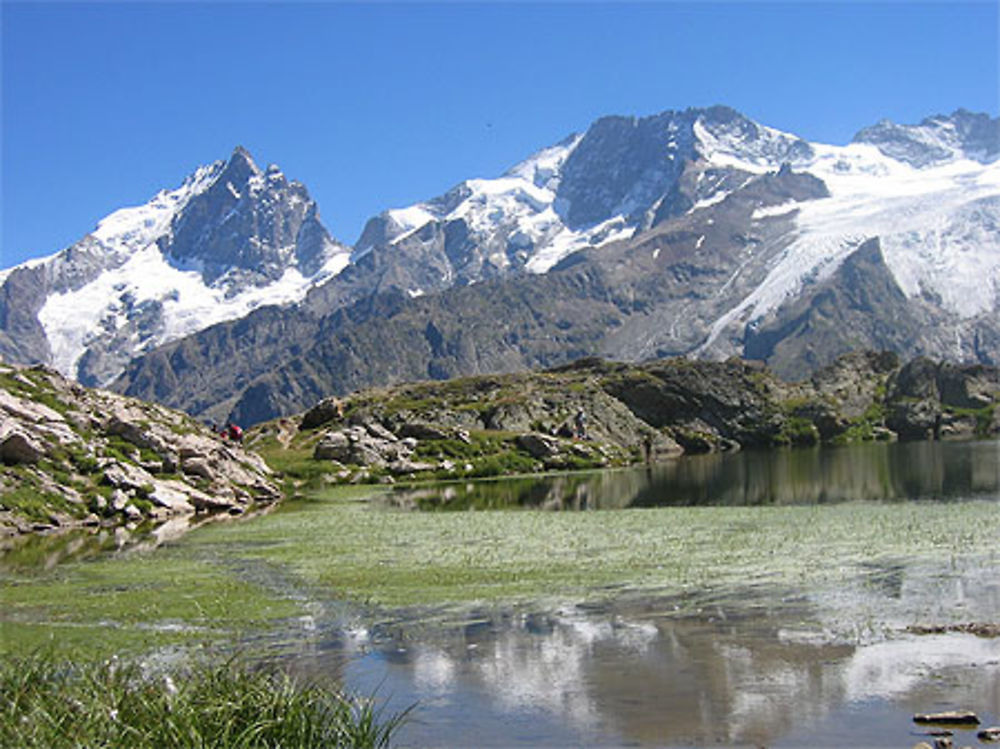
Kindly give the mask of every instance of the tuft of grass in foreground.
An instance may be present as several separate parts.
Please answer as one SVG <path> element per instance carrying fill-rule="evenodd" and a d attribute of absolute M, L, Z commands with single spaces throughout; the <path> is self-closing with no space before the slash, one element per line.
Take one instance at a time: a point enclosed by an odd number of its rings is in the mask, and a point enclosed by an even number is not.
<path fill-rule="evenodd" d="M 135 662 L 71 663 L 36 654 L 0 662 L 0 746 L 57 749 L 62 747 L 201 748 L 314 747 L 388 747 L 394 733 L 406 719 L 407 711 L 387 716 L 369 700 L 356 699 L 318 686 L 298 684 L 290 676 L 274 669 L 249 668 L 235 663 L 203 664 L 183 673 L 147 673 Z"/>

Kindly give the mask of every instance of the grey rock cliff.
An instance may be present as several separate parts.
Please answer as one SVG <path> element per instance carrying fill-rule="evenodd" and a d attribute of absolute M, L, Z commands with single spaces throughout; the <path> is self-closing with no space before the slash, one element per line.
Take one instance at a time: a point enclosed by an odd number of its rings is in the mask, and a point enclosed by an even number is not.
<path fill-rule="evenodd" d="M 92 523 L 118 524 L 219 510 L 235 514 L 280 499 L 280 494 L 264 461 L 237 443 L 223 440 L 182 413 L 103 391 L 87 389 L 44 367 L 22 368 L 0 364 L 0 535 Z"/>

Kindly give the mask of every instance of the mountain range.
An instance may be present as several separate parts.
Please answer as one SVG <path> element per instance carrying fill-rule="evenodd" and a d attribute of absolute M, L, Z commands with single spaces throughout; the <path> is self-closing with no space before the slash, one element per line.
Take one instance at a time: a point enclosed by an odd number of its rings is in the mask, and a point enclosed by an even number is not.
<path fill-rule="evenodd" d="M 961 110 L 906 126 L 883 121 L 861 130 L 846 147 L 817 144 L 754 122 L 732 109 L 720 106 L 641 117 L 607 117 L 528 158 L 496 179 L 468 179 L 439 197 L 372 217 L 352 248 L 330 236 L 307 189 L 272 165 L 262 170 L 242 147 L 142 206 L 118 210 L 77 243 L 53 255 L 0 272 L 0 356 L 13 363 L 45 362 L 77 380 L 180 407 L 200 417 L 251 423 L 305 409 L 323 397 L 369 385 L 558 365 L 591 354 L 630 362 L 669 356 L 761 359 L 785 378 L 800 378 L 851 349 L 888 349 L 903 355 L 1000 364 L 1000 119 Z"/>

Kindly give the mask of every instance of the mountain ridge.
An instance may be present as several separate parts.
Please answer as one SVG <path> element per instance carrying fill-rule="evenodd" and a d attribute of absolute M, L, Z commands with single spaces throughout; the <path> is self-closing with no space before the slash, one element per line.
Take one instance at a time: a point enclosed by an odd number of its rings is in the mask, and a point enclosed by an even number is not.
<path fill-rule="evenodd" d="M 402 377 L 443 377 L 495 362 L 501 369 L 556 364 L 590 353 L 633 360 L 684 354 L 718 359 L 765 350 L 785 376 L 805 375 L 802 360 L 818 367 L 850 347 L 849 326 L 857 328 L 866 347 L 896 347 L 902 355 L 945 354 L 956 360 L 998 361 L 1000 333 L 994 319 L 1000 287 L 1000 170 L 1000 119 L 961 110 L 908 126 L 882 122 L 862 130 L 848 146 L 819 145 L 754 122 L 730 108 L 718 106 L 637 117 L 609 116 L 518 163 L 498 178 L 466 180 L 437 198 L 370 218 L 353 250 L 329 239 L 314 204 L 295 213 L 308 238 L 291 244 L 253 209 L 228 219 L 230 209 L 259 192 L 302 207 L 307 198 L 274 167 L 262 172 L 240 147 L 227 164 L 235 178 L 215 180 L 194 198 L 225 218 L 199 230 L 194 210 L 156 244 L 178 263 L 205 256 L 209 246 L 226 262 L 197 268 L 218 287 L 265 288 L 282 268 L 305 266 L 333 241 L 335 265 L 274 305 L 260 298 L 256 310 L 141 349 L 131 363 L 107 350 L 81 356 L 83 381 L 108 380 L 112 362 L 124 373 L 113 387 L 135 395 L 153 394 L 194 413 L 221 418 L 235 405 L 237 415 L 265 418 L 310 405 L 302 400 L 366 384 Z M 865 275 L 839 273 L 860 247 L 875 239 L 879 253 L 865 265 L 892 294 L 891 314 L 907 320 L 905 336 L 868 321 L 876 308 L 830 317 L 825 347 L 804 340 L 812 327 L 789 326 L 787 316 L 802 315 L 795 300 L 833 282 L 840 300 L 857 299 Z M 443 358 L 443 341 L 404 367 L 378 357 L 398 347 L 385 339 L 388 330 L 415 341 L 424 297 L 436 297 L 437 330 L 467 326 L 488 308 L 494 320 L 521 319 L 515 303 L 535 309 L 515 344 L 479 332 L 462 345 L 477 356 Z M 8 273 L 0 293 L 0 354 L 45 354 L 41 344 L 30 350 L 10 330 L 39 330 L 30 310 L 12 308 Z M 156 320 L 156 303 L 121 313 L 142 333 L 143 314 Z M 246 245 L 227 245 L 219 228 L 228 222 L 243 227 Z M 763 344 L 781 330 L 794 331 L 802 346 Z M 333 352 L 323 343 L 339 336 L 352 343 L 347 352 Z M 253 396 L 275 405 L 265 410 L 239 406 Z M 260 235 L 278 260 L 261 263 Z M 326 366 L 330 355 L 335 362 L 357 357 L 358 366 Z M 66 250 L 85 266 L 85 246 Z M 495 300 L 484 306 L 473 301 L 478 293 Z M 790 352 L 814 351 L 797 363 Z M 365 344 L 366 333 L 383 347 Z"/>

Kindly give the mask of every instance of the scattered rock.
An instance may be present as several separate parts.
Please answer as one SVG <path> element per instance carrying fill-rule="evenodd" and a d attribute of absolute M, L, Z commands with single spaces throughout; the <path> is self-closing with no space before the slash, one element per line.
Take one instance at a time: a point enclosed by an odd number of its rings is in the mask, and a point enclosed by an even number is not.
<path fill-rule="evenodd" d="M 557 438 L 537 433 L 529 433 L 527 434 L 519 435 L 516 439 L 517 446 L 525 451 L 534 458 L 542 460 L 548 460 L 561 454 L 561 443 Z"/>
<path fill-rule="evenodd" d="M 979 731 L 977 734 L 977 738 L 981 741 L 986 742 L 1000 742 L 1000 727 L 989 727 Z"/>
<path fill-rule="evenodd" d="M 398 431 L 399 436 L 405 438 L 414 438 L 420 440 L 441 440 L 454 438 L 458 437 L 453 430 L 449 430 L 432 424 L 419 422 L 411 422 L 402 425 Z M 468 433 L 464 432 L 466 439 L 468 439 Z"/>
<path fill-rule="evenodd" d="M 133 504 L 128 504 L 124 509 L 125 516 L 129 521 L 138 522 L 143 519 L 143 514 L 141 510 Z"/>
<path fill-rule="evenodd" d="M 112 492 L 110 504 L 111 509 L 116 512 L 120 512 L 124 510 L 130 499 L 128 495 L 122 490 L 117 488 Z"/>
<path fill-rule="evenodd" d="M 18 421 L 37 424 L 52 423 L 61 423 L 65 421 L 62 415 L 53 409 L 39 402 L 18 397 L 4 389 L 0 388 L 0 411 L 5 412 L 7 416 Z M 34 384 L 29 385 L 34 388 Z"/>
<path fill-rule="evenodd" d="M 337 419 L 342 419 L 344 415 L 344 409 L 343 402 L 338 398 L 333 397 L 323 399 L 315 406 L 307 411 L 303 416 L 299 427 L 304 430 L 314 429 Z"/>
<path fill-rule="evenodd" d="M 907 631 L 918 635 L 937 634 L 943 634 L 951 632 L 956 632 L 972 634 L 982 637 L 989 638 L 1000 637 L 1000 624 L 994 623 L 979 623 L 971 622 L 965 623 L 942 625 L 912 625 L 907 627 Z"/>
<path fill-rule="evenodd" d="M 344 432 L 329 432 L 318 442 L 314 450 L 314 459 L 319 460 L 333 460 L 341 462 L 347 462 L 350 450 L 350 442 L 347 436 Z"/>
<path fill-rule="evenodd" d="M 396 442 L 398 437 L 379 423 L 375 421 L 372 421 L 361 424 L 367 432 L 372 438 L 388 442 Z"/>
<path fill-rule="evenodd" d="M 930 713 L 919 713 L 913 716 L 914 722 L 921 724 L 969 725 L 978 725 L 980 721 L 977 715 L 971 711 L 946 711 L 948 712 Z"/>
<path fill-rule="evenodd" d="M 214 480 L 216 475 L 209 465 L 207 458 L 201 455 L 193 455 L 193 456 L 182 458 L 180 464 L 180 468 L 183 473 L 203 478 L 209 480 Z"/>
<path fill-rule="evenodd" d="M 260 457 L 243 449 L 241 445 L 224 443 L 184 414 L 156 405 L 71 383 L 56 372 L 43 368 L 20 368 L 0 364 L 0 371 L 6 378 L 0 388 L 0 493 L 22 487 L 66 510 L 39 524 L 18 516 L 32 511 L 5 503 L 0 533 L 39 531 L 99 523 L 101 517 L 113 522 L 135 524 L 144 520 L 220 510 L 241 512 L 255 502 L 272 502 L 281 495 L 270 481 L 271 471 Z M 180 472 L 180 476 L 168 480 L 163 474 Z"/>
<path fill-rule="evenodd" d="M 149 493 L 148 498 L 154 505 L 167 509 L 173 513 L 182 514 L 193 512 L 196 508 L 188 500 L 188 493 L 174 485 L 158 480 L 154 485 L 153 491 Z"/>
<path fill-rule="evenodd" d="M 410 474 L 415 473 L 434 470 L 438 467 L 433 463 L 411 461 L 407 459 L 400 459 L 388 464 L 388 468 L 390 472 L 396 475 Z"/>
<path fill-rule="evenodd" d="M 104 467 L 103 477 L 105 482 L 113 487 L 133 492 L 151 486 L 153 482 L 153 476 L 139 465 L 113 460 Z"/>

